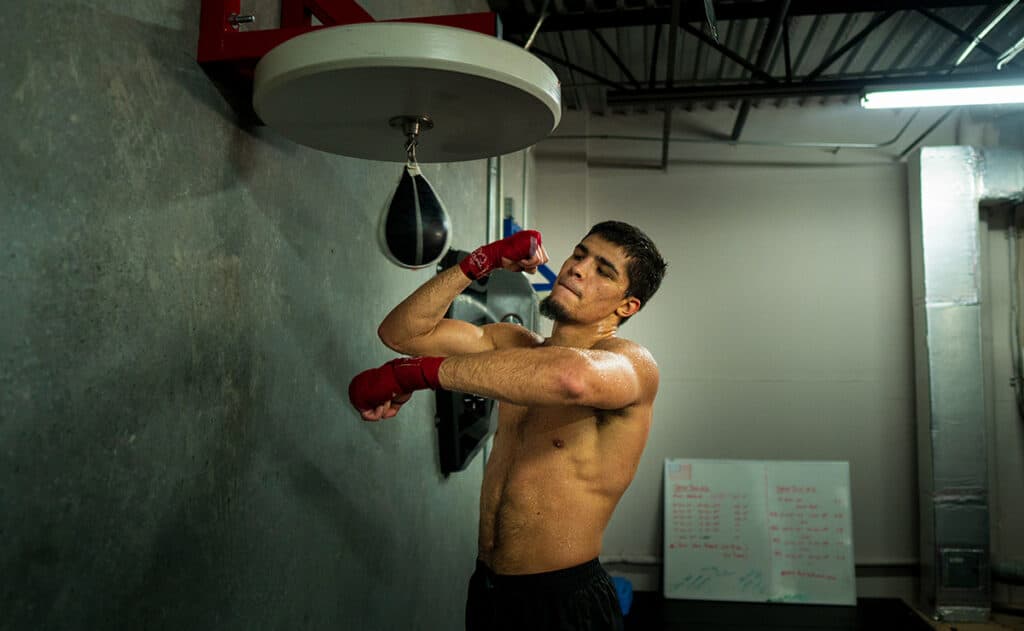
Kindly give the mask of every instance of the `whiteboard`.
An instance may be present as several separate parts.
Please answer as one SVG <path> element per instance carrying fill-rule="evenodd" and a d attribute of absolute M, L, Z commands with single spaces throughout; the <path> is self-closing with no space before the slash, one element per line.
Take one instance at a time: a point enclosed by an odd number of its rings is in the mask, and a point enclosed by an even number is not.
<path fill-rule="evenodd" d="M 665 460 L 663 593 L 665 598 L 856 605 L 850 491 L 849 464 L 845 462 L 807 462 L 686 459 Z"/>

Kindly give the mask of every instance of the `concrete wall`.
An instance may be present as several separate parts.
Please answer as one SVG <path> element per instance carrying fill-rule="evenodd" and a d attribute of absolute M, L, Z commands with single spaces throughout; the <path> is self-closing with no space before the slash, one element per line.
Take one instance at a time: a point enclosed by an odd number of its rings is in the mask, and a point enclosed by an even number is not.
<path fill-rule="evenodd" d="M 453 629 L 461 625 L 466 579 L 475 559 L 480 466 L 446 480 L 439 475 L 431 396 L 420 394 L 390 423 L 364 424 L 348 406 L 345 387 L 355 372 L 393 357 L 375 338 L 376 325 L 389 308 L 433 273 L 404 271 L 388 263 L 376 244 L 377 219 L 399 177 L 400 165 L 342 158 L 296 146 L 267 129 L 240 130 L 218 92 L 195 63 L 199 1 L 169 0 L 126 3 L 83 1 L 9 3 L 0 14 L 0 31 L 6 43 L 0 70 L 0 364 L 0 629 Z M 456 248 L 474 248 L 485 234 L 486 169 L 482 161 L 424 168 L 452 215 Z M 438 0 L 427 3 L 364 3 L 378 18 L 481 10 L 483 5 Z"/>

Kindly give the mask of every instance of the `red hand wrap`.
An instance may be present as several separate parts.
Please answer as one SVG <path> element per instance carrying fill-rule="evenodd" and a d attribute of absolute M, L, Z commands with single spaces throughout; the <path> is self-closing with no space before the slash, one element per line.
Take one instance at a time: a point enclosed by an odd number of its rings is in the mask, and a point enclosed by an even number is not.
<path fill-rule="evenodd" d="M 421 389 L 439 389 L 438 373 L 440 364 L 444 361 L 444 357 L 419 357 L 417 358 L 399 358 L 386 363 L 378 368 L 368 370 L 359 374 L 350 382 L 349 389 L 350 403 L 358 410 L 370 410 L 399 396 Z"/>
<path fill-rule="evenodd" d="M 485 276 L 495 269 L 502 267 L 502 258 L 517 261 L 533 257 L 536 253 L 541 244 L 541 234 L 534 230 L 522 230 L 506 238 L 481 247 L 474 251 L 460 262 L 461 269 L 471 280 L 476 280 Z"/>

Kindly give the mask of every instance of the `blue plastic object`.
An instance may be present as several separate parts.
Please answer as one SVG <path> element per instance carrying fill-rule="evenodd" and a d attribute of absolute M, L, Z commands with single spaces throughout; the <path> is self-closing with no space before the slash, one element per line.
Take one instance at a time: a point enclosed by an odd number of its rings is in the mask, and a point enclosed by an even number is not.
<path fill-rule="evenodd" d="M 620 577 L 612 577 L 616 590 L 623 615 L 628 615 L 631 605 L 633 597 L 633 590 L 632 583 L 627 579 Z"/>

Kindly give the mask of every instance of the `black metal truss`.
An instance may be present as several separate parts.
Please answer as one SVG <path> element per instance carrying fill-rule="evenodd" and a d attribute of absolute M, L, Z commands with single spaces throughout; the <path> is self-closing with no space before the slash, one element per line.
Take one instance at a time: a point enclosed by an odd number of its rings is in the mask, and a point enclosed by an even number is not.
<path fill-rule="evenodd" d="M 629 8 L 615 1 L 604 3 L 597 1 L 586 10 L 549 13 L 545 19 L 542 30 L 548 32 L 599 29 L 646 25 L 667 24 L 671 16 L 671 4 L 663 1 L 662 6 Z M 988 0 L 932 0 L 928 1 L 892 0 L 792 0 L 788 15 L 794 17 L 798 16 L 928 10 L 952 7 L 1006 5 Z M 746 1 L 716 2 L 715 13 L 718 21 L 761 19 L 772 19 L 777 9 L 776 2 Z M 492 0 L 491 8 L 500 14 L 506 36 L 526 35 L 534 29 L 539 15 L 525 10 L 522 4 L 507 4 L 501 0 Z M 685 2 L 682 11 L 680 24 L 702 24 L 706 19 L 702 2 Z M 605 9 L 602 4 L 609 4 Z"/>
<path fill-rule="evenodd" d="M 766 30 L 755 64 L 758 70 L 763 71 L 767 66 L 771 54 L 785 25 L 792 0 L 779 0 L 777 10 Z M 732 140 L 738 140 L 742 132 L 749 114 L 751 103 L 750 99 L 744 99 L 741 104 L 731 136 Z"/>
<path fill-rule="evenodd" d="M 675 74 L 674 65 L 676 56 L 677 36 L 682 15 L 682 0 L 672 0 L 672 7 L 670 16 L 669 29 L 670 35 L 668 53 L 668 67 L 666 77 L 666 89 L 671 89 Z M 670 104 L 664 108 L 662 153 L 661 170 L 667 170 L 669 155 L 669 140 L 671 136 L 672 116 L 672 108 Z"/>
<path fill-rule="evenodd" d="M 1005 4 L 967 0 L 920 2 L 885 1 L 885 11 L 862 15 L 871 19 L 853 35 L 849 26 L 854 15 L 848 13 L 812 70 L 800 72 L 824 15 L 852 9 L 867 10 L 883 5 L 875 1 L 810 3 L 806 0 L 719 0 L 717 15 L 733 18 L 724 30 L 724 44 L 707 34 L 703 21 L 699 26 L 683 21 L 683 15 L 692 14 L 699 2 L 675 0 L 676 14 L 668 13 L 669 24 L 655 23 L 651 54 L 643 53 L 638 74 L 637 57 L 624 58 L 596 28 L 588 28 L 592 59 L 599 47 L 619 71 L 611 77 L 596 69 L 573 62 L 565 43 L 565 33 L 551 14 L 544 22 L 542 31 L 558 37 L 563 58 L 540 46 L 531 49 L 535 54 L 568 70 L 577 108 L 582 105 L 575 75 L 586 77 L 610 89 L 597 105 L 603 112 L 604 105 L 645 107 L 652 104 L 683 103 L 689 106 L 698 101 L 741 100 L 732 138 L 738 140 L 751 105 L 750 99 L 769 98 L 797 98 L 802 105 L 806 99 L 858 93 L 864 85 L 885 85 L 890 78 L 901 85 L 922 80 L 940 81 L 954 73 L 971 69 L 975 65 L 953 66 L 952 57 L 962 50 Z M 680 86 L 673 85 L 680 76 L 672 46 L 683 32 L 697 39 L 692 73 L 684 73 Z M 875 38 L 870 60 L 861 72 L 847 71 L 868 37 L 889 21 L 888 33 Z M 795 14 L 817 12 L 794 57 L 797 42 L 791 41 L 788 25 Z M 963 29 L 931 9 L 951 6 L 976 10 L 960 16 L 974 18 Z M 719 53 L 717 80 L 712 76 L 698 77 L 701 55 L 712 50 Z M 664 82 L 658 82 L 658 72 L 666 29 L 670 52 L 664 55 L 668 67 Z M 724 80 L 725 63 L 734 62 L 749 79 Z M 762 12 L 773 9 L 770 20 L 735 21 L 736 14 L 755 15 L 754 8 Z M 975 43 L 983 58 L 999 57 L 998 50 L 983 41 Z M 650 11 L 655 9 L 622 9 L 629 0 L 615 0 L 620 8 L 612 13 L 621 15 L 633 11 Z M 885 65 L 878 62 L 898 40 L 900 47 Z M 892 34 L 903 31 L 904 25 L 916 27 L 911 37 L 892 38 Z M 778 76 L 772 74 L 778 55 L 785 53 L 785 63 Z M 1007 77 L 1006 71 L 980 75 L 986 79 Z M 575 17 L 587 20 L 601 14 L 592 11 Z M 521 43 L 526 37 L 512 36 L 511 41 Z M 1016 61 L 1012 70 L 1020 70 L 1024 62 Z M 748 34 L 751 23 L 756 26 L 753 38 Z M 921 40 L 930 24 L 929 40 Z M 825 76 L 833 66 L 840 70 Z M 586 0 L 590 7 L 600 0 Z M 699 20 L 705 17 L 700 6 Z"/>
<path fill-rule="evenodd" d="M 997 73 L 992 60 L 1001 56 L 995 44 L 975 39 L 1006 6 L 1006 1 L 960 0 L 907 1 L 903 0 L 715 0 L 715 14 L 725 23 L 721 38 L 710 36 L 703 3 L 695 0 L 543 0 L 545 19 L 540 23 L 528 7 L 535 11 L 541 0 L 491 0 L 491 7 L 501 15 L 508 39 L 521 44 L 536 27 L 548 34 L 547 45 L 560 44 L 562 57 L 535 45 L 530 51 L 567 71 L 576 107 L 613 108 L 661 109 L 664 113 L 661 168 L 668 168 L 673 108 L 727 103 L 738 107 L 730 139 L 739 141 L 751 108 L 761 99 L 795 99 L 801 105 L 810 99 L 859 96 L 871 88 L 947 85 L 952 80 L 975 82 L 1024 81 L 1024 59 Z M 598 29 L 612 30 L 641 25 L 652 27 L 643 31 L 644 44 L 638 57 L 628 46 L 618 51 Z M 587 31 L 587 43 L 590 60 L 610 59 L 617 73 L 605 63 L 580 65 L 571 58 L 565 34 L 571 31 Z M 693 37 L 685 71 L 677 65 L 683 34 Z M 980 52 L 961 64 L 953 62 L 970 44 Z M 586 77 L 605 89 L 596 92 L 577 82 L 576 76 Z M 796 36 L 790 26 L 801 16 L 813 16 L 813 20 L 799 22 L 801 34 Z M 949 109 L 904 154 L 953 112 Z M 827 23 L 831 15 L 843 15 L 838 29 Z M 853 64 L 863 48 L 867 60 Z M 502 8 L 501 2 L 519 2 Z"/>
<path fill-rule="evenodd" d="M 591 29 L 590 34 L 600 45 L 613 61 L 626 78 L 638 89 L 641 87 L 639 82 L 614 50 L 597 30 Z"/>
<path fill-rule="evenodd" d="M 876 15 L 870 23 L 838 49 L 821 62 L 818 66 L 807 75 L 806 80 L 812 80 L 823 74 L 829 67 L 854 47 L 863 41 L 883 23 L 896 13 L 891 10 Z"/>
<path fill-rule="evenodd" d="M 678 104 L 694 101 L 722 100 L 727 101 L 756 98 L 779 98 L 853 96 L 859 95 L 868 89 L 935 86 L 950 82 L 947 74 L 919 76 L 892 76 L 869 78 L 783 82 L 770 84 L 760 83 L 725 83 L 717 85 L 635 90 L 610 91 L 607 96 L 609 106 L 629 106 L 659 104 Z M 954 75 L 955 80 L 967 83 L 995 82 L 1018 83 L 1024 80 L 1024 72 L 997 72 L 967 73 Z"/>

